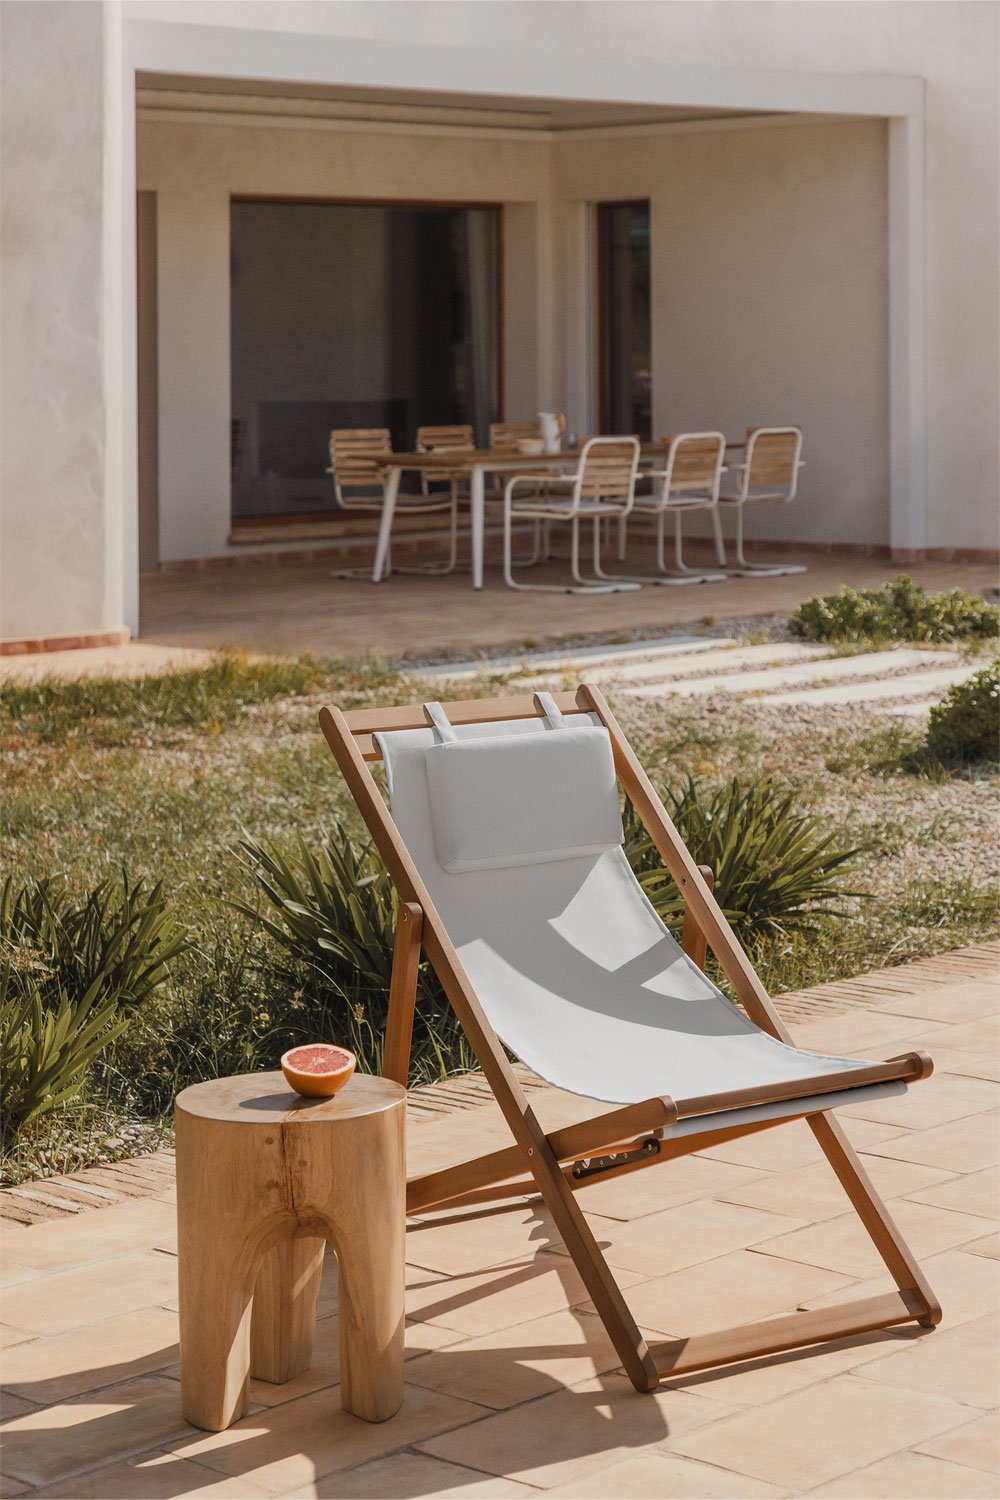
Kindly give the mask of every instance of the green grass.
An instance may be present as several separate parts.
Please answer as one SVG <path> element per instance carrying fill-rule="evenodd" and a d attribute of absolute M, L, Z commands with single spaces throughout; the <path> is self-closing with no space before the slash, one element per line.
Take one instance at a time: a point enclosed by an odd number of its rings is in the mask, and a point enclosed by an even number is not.
<path fill-rule="evenodd" d="M 315 969 L 270 935 L 263 921 L 264 898 L 238 847 L 243 839 L 270 840 L 290 849 L 300 837 L 313 849 L 338 821 L 360 838 L 363 825 L 317 728 L 316 711 L 325 700 L 352 707 L 413 699 L 420 690 L 382 663 L 260 662 L 223 655 L 206 670 L 139 679 L 0 688 L 0 855 L 4 872 L 18 879 L 59 874 L 69 895 L 84 893 L 124 867 L 132 880 L 159 881 L 187 947 L 92 1074 L 81 1100 L 25 1133 L 2 1166 L 5 1181 L 130 1154 L 166 1137 L 174 1092 L 199 1078 L 274 1065 L 283 1049 L 300 1038 L 324 1035 L 354 1043 L 368 1066 L 378 1066 L 381 1038 L 376 1023 L 382 998 L 360 986 L 347 998 L 317 980 Z M 687 773 L 710 783 L 766 777 L 796 794 L 803 811 L 840 821 L 851 842 L 873 846 L 864 878 L 865 899 L 848 902 L 845 917 L 822 919 L 811 936 L 783 934 L 759 945 L 755 958 L 773 990 L 802 987 L 983 939 L 997 930 L 995 889 L 977 870 L 985 844 L 983 808 L 996 804 L 997 775 L 987 770 L 914 775 L 904 769 L 912 732 L 904 726 L 820 735 L 790 711 L 779 728 L 750 702 L 724 714 L 686 699 L 665 709 L 632 705 L 625 714 L 627 728 L 653 780 L 676 787 Z M 449 1014 L 433 995 L 426 1004 L 419 1077 L 430 1079 L 473 1064 Z M 958 876 L 935 868 L 937 854 L 952 857 Z"/>

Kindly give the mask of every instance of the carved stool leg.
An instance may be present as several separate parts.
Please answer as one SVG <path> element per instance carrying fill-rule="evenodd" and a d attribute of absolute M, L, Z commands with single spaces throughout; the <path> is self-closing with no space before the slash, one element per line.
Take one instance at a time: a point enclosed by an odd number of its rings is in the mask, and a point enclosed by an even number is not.
<path fill-rule="evenodd" d="M 316 1312 L 324 1261 L 325 1243 L 324 1239 L 284 1237 L 266 1256 L 261 1264 L 254 1293 L 251 1339 L 251 1374 L 256 1378 L 275 1383 L 283 1383 L 306 1370 L 311 1362 Z"/>

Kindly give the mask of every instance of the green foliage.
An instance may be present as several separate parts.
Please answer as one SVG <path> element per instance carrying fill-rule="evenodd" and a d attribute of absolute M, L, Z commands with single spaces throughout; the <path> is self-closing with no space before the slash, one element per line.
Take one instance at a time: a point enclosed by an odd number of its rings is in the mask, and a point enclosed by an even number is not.
<path fill-rule="evenodd" d="M 25 1125 L 65 1105 L 79 1094 L 91 1063 L 127 1026 L 128 1018 L 119 1014 L 115 997 L 102 992 L 101 979 L 96 979 L 83 991 L 71 997 L 56 978 L 15 967 L 9 955 L 0 960 L 0 1073 L 3 1079 L 2 1139 L 5 1147 Z"/>
<path fill-rule="evenodd" d="M 931 710 L 926 743 L 927 752 L 944 764 L 983 762 L 997 762 L 1000 758 L 1000 656 L 967 680 L 951 687 L 942 702 L 935 705 Z"/>
<path fill-rule="evenodd" d="M 841 914 L 844 897 L 861 894 L 846 887 L 844 878 L 853 868 L 861 848 L 850 846 L 820 818 L 798 810 L 794 792 L 780 790 L 767 780 L 744 783 L 737 777 L 713 789 L 688 776 L 677 789 L 664 788 L 663 797 L 669 814 L 696 862 L 713 869 L 715 896 L 744 945 L 751 946 L 796 932 L 813 932 L 823 918 Z M 676 927 L 683 911 L 683 901 L 631 806 L 626 809 L 626 852 L 648 897 L 666 922 Z"/>
<path fill-rule="evenodd" d="M 811 641 L 837 643 L 907 641 L 937 643 L 949 641 L 995 639 L 1000 632 L 1000 608 L 960 589 L 930 595 L 906 575 L 901 575 L 878 590 L 843 588 L 836 593 L 804 601 L 787 623 L 791 635 Z"/>
<path fill-rule="evenodd" d="M 10 876 L 0 890 L 0 949 L 10 960 L 8 983 L 38 992 L 44 1003 L 50 992 L 77 997 L 93 989 L 103 1003 L 129 1010 L 141 1005 L 164 977 L 168 964 L 184 950 L 188 941 L 178 930 L 162 892 L 162 881 L 148 889 L 143 878 L 132 881 L 123 869 L 118 883 L 110 876 L 79 899 L 67 894 L 65 882 L 57 878 L 29 880 L 17 885 Z"/>

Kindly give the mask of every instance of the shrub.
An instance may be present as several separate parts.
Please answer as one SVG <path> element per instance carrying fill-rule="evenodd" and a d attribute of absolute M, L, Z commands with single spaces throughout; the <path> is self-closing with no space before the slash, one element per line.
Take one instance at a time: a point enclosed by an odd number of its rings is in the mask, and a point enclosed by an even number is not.
<path fill-rule="evenodd" d="M 787 624 L 792 635 L 812 641 L 836 643 L 904 641 L 938 642 L 995 638 L 1000 632 L 1000 608 L 962 590 L 929 594 L 905 574 L 877 590 L 854 590 L 846 586 L 836 593 L 804 601 Z"/>
<path fill-rule="evenodd" d="M 844 897 L 861 894 L 843 884 L 861 850 L 850 846 L 820 818 L 796 809 L 794 792 L 780 790 L 767 780 L 745 784 L 737 777 L 713 790 L 688 777 L 675 791 L 667 787 L 663 794 L 668 812 L 696 862 L 713 869 L 715 896 L 745 947 L 793 932 L 812 932 L 822 918 L 838 914 Z M 647 895 L 665 921 L 676 928 L 683 913 L 683 899 L 631 806 L 626 809 L 626 852 Z"/>
<path fill-rule="evenodd" d="M 951 687 L 942 702 L 935 705 L 931 710 L 926 743 L 927 752 L 945 764 L 1000 760 L 1000 657 L 968 679 Z"/>

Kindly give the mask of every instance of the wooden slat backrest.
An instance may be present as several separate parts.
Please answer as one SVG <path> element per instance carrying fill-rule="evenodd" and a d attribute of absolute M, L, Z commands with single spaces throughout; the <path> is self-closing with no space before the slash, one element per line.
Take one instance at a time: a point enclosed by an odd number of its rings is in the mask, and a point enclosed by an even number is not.
<path fill-rule="evenodd" d="M 372 736 L 380 732 L 428 727 L 429 721 L 420 702 L 400 706 L 349 711 L 344 714 L 344 718 L 365 760 L 372 761 L 382 758 Z M 533 695 L 519 695 L 503 698 L 450 701 L 442 705 L 450 722 L 455 725 L 521 720 L 540 716 L 542 711 Z M 555 701 L 564 714 L 576 714 L 588 712 L 587 706 L 580 703 L 575 692 L 553 693 Z"/>
<path fill-rule="evenodd" d="M 374 488 L 380 487 L 381 481 L 377 471 L 376 458 L 391 452 L 391 435 L 388 429 L 335 429 L 330 432 L 329 442 L 330 462 L 338 492 L 346 486 Z"/>
<path fill-rule="evenodd" d="M 614 500 L 632 499 L 640 450 L 638 438 L 624 438 L 600 438 L 588 440 L 581 458 L 581 470 L 578 482 L 580 496 L 589 499 Z"/>
<path fill-rule="evenodd" d="M 489 430 L 489 446 L 493 453 L 516 454 L 520 451 L 518 445 L 521 440 L 540 439 L 542 435 L 540 422 L 536 419 L 529 421 L 491 423 Z"/>
<path fill-rule="evenodd" d="M 418 451 L 443 450 L 472 450 L 476 446 L 473 426 L 466 424 L 446 426 L 422 426 L 418 428 L 416 437 Z"/>
<path fill-rule="evenodd" d="M 725 436 L 720 432 L 686 433 L 664 436 L 663 441 L 668 447 L 667 473 L 669 487 L 688 487 L 713 488 L 722 467 L 725 449 Z"/>
<path fill-rule="evenodd" d="M 748 429 L 746 454 L 747 482 L 750 488 L 763 487 L 794 487 L 802 441 L 802 431 L 795 426 L 779 429 Z"/>

